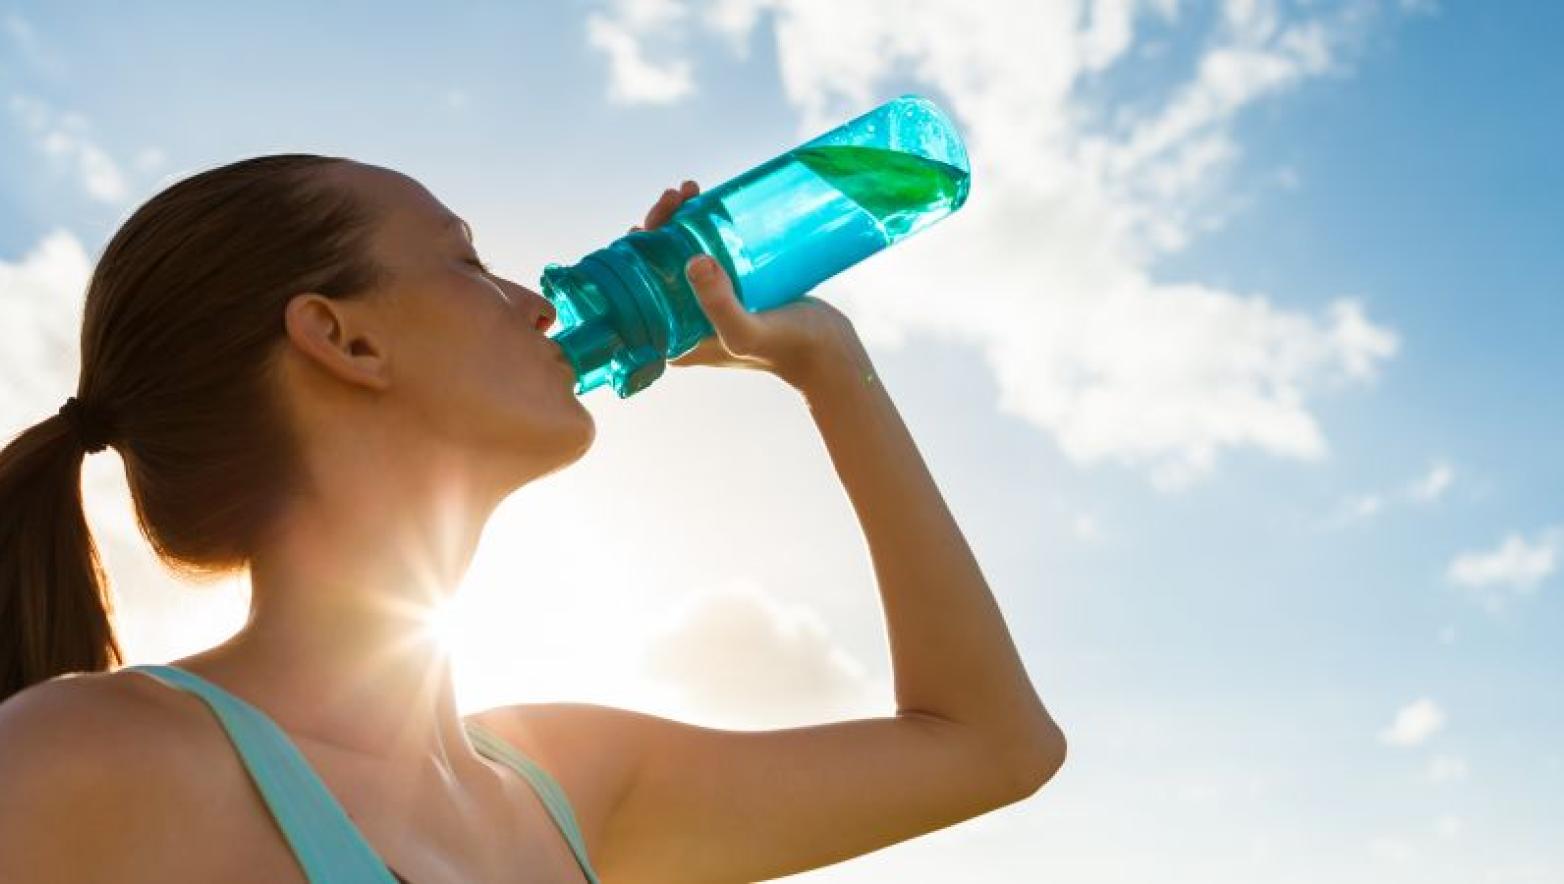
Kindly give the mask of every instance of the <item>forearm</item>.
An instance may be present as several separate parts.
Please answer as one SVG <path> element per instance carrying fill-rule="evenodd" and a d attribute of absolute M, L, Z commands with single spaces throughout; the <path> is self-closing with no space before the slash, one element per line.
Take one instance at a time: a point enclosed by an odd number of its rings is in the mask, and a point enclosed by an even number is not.
<path fill-rule="evenodd" d="M 874 370 L 866 351 L 854 340 L 840 359 L 834 359 L 807 383 L 793 385 L 802 392 L 862 527 L 868 545 L 886 619 L 898 714 L 929 714 L 977 728 L 1003 747 L 1018 747 L 1018 751 L 1052 753 L 1062 749 L 1061 735 L 1030 682 L 1000 611 L 973 554 L 949 510 L 888 393 L 878 380 L 864 381 Z"/>

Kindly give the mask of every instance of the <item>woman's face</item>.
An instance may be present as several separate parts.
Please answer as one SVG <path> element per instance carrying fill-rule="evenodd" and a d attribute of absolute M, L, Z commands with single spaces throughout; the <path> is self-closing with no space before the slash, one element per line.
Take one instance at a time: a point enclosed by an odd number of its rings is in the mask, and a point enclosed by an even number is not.
<path fill-rule="evenodd" d="M 366 194 L 375 206 L 379 220 L 371 241 L 374 256 L 391 275 L 377 302 L 386 306 L 386 331 L 390 340 L 391 400 L 408 433 L 436 435 L 438 441 L 473 451 L 474 456 L 516 463 L 517 470 L 506 470 L 507 480 L 519 484 L 571 464 L 589 449 L 596 433 L 592 417 L 574 393 L 574 373 L 557 345 L 544 333 L 553 325 L 556 311 L 542 294 L 483 270 L 467 225 L 416 181 L 390 169 L 355 163 L 344 169 L 352 187 Z"/>

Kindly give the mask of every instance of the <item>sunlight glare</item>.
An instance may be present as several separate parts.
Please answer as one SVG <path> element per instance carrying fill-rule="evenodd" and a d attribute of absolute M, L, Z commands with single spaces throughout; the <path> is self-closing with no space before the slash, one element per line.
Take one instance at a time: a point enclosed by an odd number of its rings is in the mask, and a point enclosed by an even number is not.
<path fill-rule="evenodd" d="M 462 645 L 462 637 L 465 631 L 465 613 L 460 602 L 461 595 L 438 602 L 426 613 L 425 631 L 444 651 L 448 655 Z"/>

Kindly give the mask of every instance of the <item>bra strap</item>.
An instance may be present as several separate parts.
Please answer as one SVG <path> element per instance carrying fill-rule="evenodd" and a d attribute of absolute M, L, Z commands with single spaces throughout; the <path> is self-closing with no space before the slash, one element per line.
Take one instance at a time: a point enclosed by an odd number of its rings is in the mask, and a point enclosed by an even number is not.
<path fill-rule="evenodd" d="M 172 665 L 141 664 L 122 668 L 137 671 L 199 696 L 218 717 L 311 884 L 353 881 L 368 884 L 397 884 L 384 862 L 375 852 L 284 731 L 258 709 L 206 679 Z"/>
<path fill-rule="evenodd" d="M 491 731 L 473 720 L 467 720 L 466 729 L 475 746 L 482 754 L 506 764 L 526 778 L 545 805 L 555 823 L 564 835 L 590 884 L 598 884 L 598 880 L 590 864 L 582 835 L 564 790 L 548 772 Z"/>

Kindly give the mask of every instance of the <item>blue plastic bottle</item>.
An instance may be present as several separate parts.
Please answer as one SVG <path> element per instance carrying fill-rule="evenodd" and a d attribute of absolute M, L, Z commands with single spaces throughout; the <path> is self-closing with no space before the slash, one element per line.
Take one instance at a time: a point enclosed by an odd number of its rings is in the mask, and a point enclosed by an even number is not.
<path fill-rule="evenodd" d="M 542 292 L 555 306 L 563 328 L 553 336 L 575 369 L 577 396 L 608 382 L 622 399 L 648 386 L 663 373 L 667 359 L 683 354 L 713 331 L 685 277 L 684 264 L 697 253 L 708 253 L 724 265 L 746 310 L 756 313 L 792 301 L 829 277 L 952 213 L 964 203 L 970 186 L 966 150 L 951 120 L 927 98 L 908 94 L 895 99 L 685 202 L 665 225 L 655 230 L 631 233 L 569 266 L 549 264 L 542 275 Z"/>

